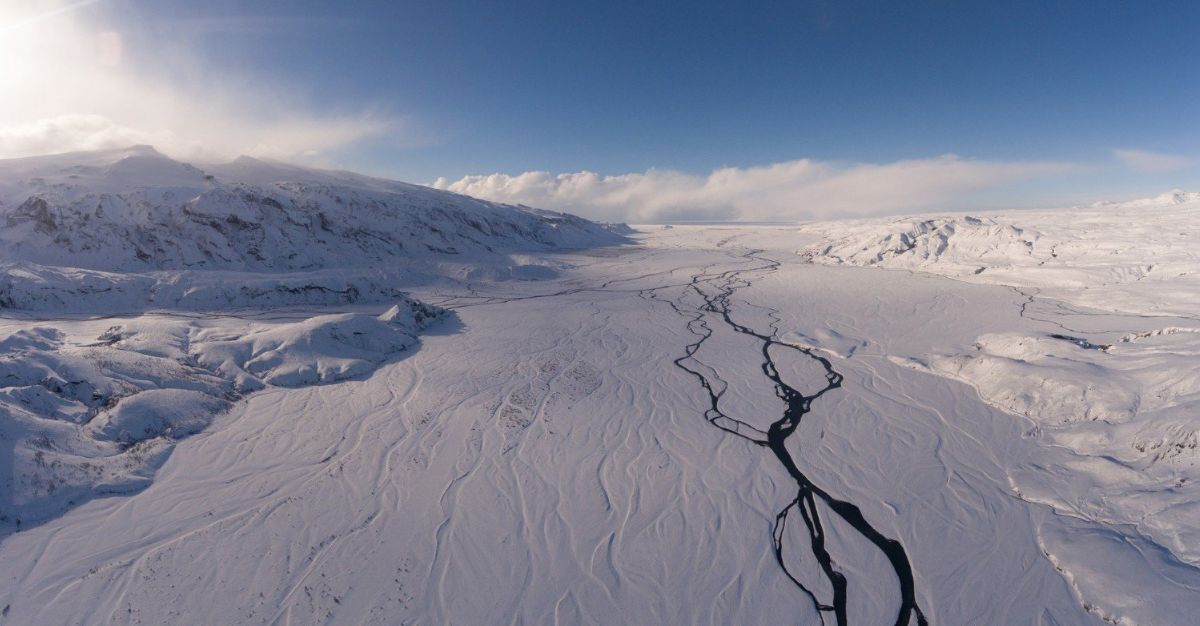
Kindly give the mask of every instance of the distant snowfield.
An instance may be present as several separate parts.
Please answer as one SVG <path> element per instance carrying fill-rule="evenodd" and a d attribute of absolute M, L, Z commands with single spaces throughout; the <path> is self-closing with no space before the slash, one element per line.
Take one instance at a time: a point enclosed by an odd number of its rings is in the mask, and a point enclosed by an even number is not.
<path fill-rule="evenodd" d="M 1094 207 L 1083 213 L 1033 213 L 791 226 L 645 228 L 625 246 L 608 229 L 552 218 L 574 233 L 561 240 L 512 208 L 493 205 L 497 220 L 525 224 L 516 239 L 487 238 L 465 222 L 436 222 L 463 250 L 392 259 L 383 245 L 341 270 L 332 256 L 301 269 L 245 259 L 215 267 L 149 267 L 123 242 L 73 267 L 17 254 L 7 272 L 12 300 L 0 312 L 0 506 L 0 610 L 6 623 L 837 623 L 895 623 L 905 613 L 904 574 L 879 546 L 894 544 L 912 571 L 911 623 L 956 624 L 1187 624 L 1200 608 L 1195 417 L 1200 320 L 1190 318 L 1200 206 L 1188 195 L 1143 204 Z M 784 450 L 802 483 L 763 442 L 796 406 L 766 374 L 804 395 L 817 393 Z M 830 498 L 792 505 L 807 483 Z M 356 297 L 312 295 L 342 289 L 353 280 Z M 217 250 L 182 236 L 173 247 Z M 143 241 L 131 228 L 105 241 Z M 293 243 L 320 228 L 286 231 Z"/>

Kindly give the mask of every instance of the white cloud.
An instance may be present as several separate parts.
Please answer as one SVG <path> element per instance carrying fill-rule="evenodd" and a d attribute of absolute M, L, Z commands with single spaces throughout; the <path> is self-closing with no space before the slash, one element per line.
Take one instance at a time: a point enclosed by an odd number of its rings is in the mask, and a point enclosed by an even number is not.
<path fill-rule="evenodd" d="M 106 3 L 18 0 L 0 7 L 0 90 L 0 158 L 148 143 L 173 156 L 197 160 L 222 159 L 244 154 L 296 160 L 317 160 L 327 153 L 368 138 L 385 136 L 398 141 L 403 127 L 399 120 L 365 111 L 342 115 L 319 114 L 306 107 L 289 86 L 250 76 L 240 76 L 226 68 L 207 68 L 179 37 L 141 33 L 135 44 L 129 37 L 93 19 Z"/>
<path fill-rule="evenodd" d="M 56 153 L 73 150 L 91 150 L 120 147 L 138 144 L 168 144 L 167 138 L 115 124 L 105 116 L 84 114 L 70 114 L 28 123 L 0 127 L 0 155 L 13 156 Z"/>
<path fill-rule="evenodd" d="M 936 158 L 907 160 L 884 164 L 820 162 L 806 159 L 748 168 L 722 168 L 702 177 L 661 169 L 607 177 L 590 172 L 559 174 L 528 172 L 514 176 L 499 174 L 465 177 L 456 181 L 438 179 L 433 186 L 486 199 L 566 211 L 597 219 L 613 221 L 648 222 L 696 219 L 780 220 L 817 219 L 960 208 L 976 194 L 1042 176 L 1070 172 L 1076 167 L 1057 163 L 976 161 L 950 155 Z"/>
<path fill-rule="evenodd" d="M 1112 151 L 1116 158 L 1130 168 L 1138 172 L 1149 173 L 1161 173 L 1177 171 L 1193 165 L 1195 160 L 1185 157 L 1135 149 L 1116 149 Z"/>

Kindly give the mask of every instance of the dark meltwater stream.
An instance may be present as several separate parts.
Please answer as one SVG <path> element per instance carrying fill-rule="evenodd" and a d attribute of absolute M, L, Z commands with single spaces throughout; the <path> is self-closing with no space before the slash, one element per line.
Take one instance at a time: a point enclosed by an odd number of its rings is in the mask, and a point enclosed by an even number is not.
<path fill-rule="evenodd" d="M 761 250 L 752 250 L 741 256 L 753 266 L 717 272 L 707 269 L 693 276 L 679 301 L 668 300 L 659 293 L 664 287 L 643 291 L 643 296 L 669 305 L 678 314 L 688 319 L 687 327 L 697 338 L 674 363 L 695 377 L 708 395 L 709 404 L 704 416 L 714 426 L 768 449 L 796 482 L 797 496 L 777 514 L 773 540 L 776 559 L 789 578 L 812 602 L 821 617 L 831 613 L 839 626 L 847 625 L 848 586 L 846 577 L 836 566 L 837 560 L 826 543 L 825 524 L 817 504 L 821 502 L 841 520 L 877 548 L 888 560 L 898 580 L 900 596 L 895 625 L 909 626 L 915 617 L 917 625 L 924 626 L 927 622 L 916 601 L 913 571 L 903 545 L 874 529 L 855 504 L 836 498 L 815 484 L 799 469 L 787 447 L 788 439 L 796 432 L 813 401 L 830 391 L 840 387 L 843 379 L 828 359 L 807 348 L 780 342 L 777 338 L 778 311 L 765 308 L 771 321 L 769 334 L 739 323 L 733 318 L 731 298 L 736 291 L 751 284 L 747 275 L 774 273 L 780 263 L 760 255 Z M 697 351 L 714 334 L 709 320 L 714 318 L 738 333 L 761 343 L 762 373 L 773 383 L 776 395 L 787 405 L 781 417 L 772 423 L 766 431 L 725 414 L 720 405 L 726 387 L 712 368 L 695 358 Z M 832 599 L 823 602 L 789 570 L 784 559 L 784 533 L 789 517 L 794 511 L 799 513 L 808 532 L 812 554 L 832 589 Z M 779 350 L 795 350 L 820 364 L 825 374 L 824 387 L 806 395 L 785 382 L 778 371 L 773 352 Z M 704 304 L 690 307 L 684 300 L 697 295 Z"/>

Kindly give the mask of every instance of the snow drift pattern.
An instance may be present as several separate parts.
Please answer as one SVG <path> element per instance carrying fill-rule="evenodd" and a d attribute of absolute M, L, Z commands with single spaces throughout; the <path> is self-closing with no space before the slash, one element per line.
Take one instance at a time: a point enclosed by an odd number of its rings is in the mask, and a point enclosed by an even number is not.
<path fill-rule="evenodd" d="M 13 468 L 9 476 L 0 476 L 0 520 L 18 525 L 43 519 L 98 494 L 132 491 L 145 486 L 178 439 L 200 431 L 244 394 L 272 385 L 290 387 L 327 383 L 368 374 L 388 358 L 415 345 L 418 333 L 447 312 L 405 297 L 383 315 L 345 314 L 320 316 L 294 322 L 258 323 L 226 318 L 187 321 L 172 317 L 144 316 L 119 321 L 60 323 L 65 330 L 42 325 L 0 334 L 0 437 L 13 443 L 0 449 L 0 465 Z M 96 334 L 99 325 L 109 326 Z"/>

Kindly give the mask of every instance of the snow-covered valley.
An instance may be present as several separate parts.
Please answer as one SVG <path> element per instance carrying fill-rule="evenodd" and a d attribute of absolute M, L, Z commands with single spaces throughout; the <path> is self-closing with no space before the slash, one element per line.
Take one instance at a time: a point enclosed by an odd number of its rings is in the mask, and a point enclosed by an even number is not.
<path fill-rule="evenodd" d="M 482 276 L 498 281 L 556 275 L 556 265 L 532 260 L 523 252 L 623 242 L 615 230 L 566 215 L 490 203 L 402 183 L 243 158 L 201 169 L 169 158 L 145 145 L 122 149 L 0 161 L 0 305 L 11 314 L 3 322 L 0 361 L 2 436 L 13 444 L 0 453 L 0 464 L 6 468 L 0 493 L 0 534 L 42 521 L 94 496 L 127 493 L 145 487 L 178 440 L 201 430 L 236 401 L 267 386 L 296 387 L 366 376 L 382 363 L 417 344 L 417 335 L 448 313 L 408 297 L 400 286 Z M 371 306 L 371 313 L 296 309 L 305 306 Z"/>
<path fill-rule="evenodd" d="M 245 160 L 204 169 L 136 150 L 0 163 L 0 350 L 0 609 L 5 623 L 511 623 L 1188 624 L 1200 605 L 1196 472 L 1199 319 L 1194 317 L 1200 201 L 1182 193 L 1143 203 L 1058 211 L 778 226 L 648 226 L 631 233 L 566 216 L 483 202 L 398 183 Z"/>

